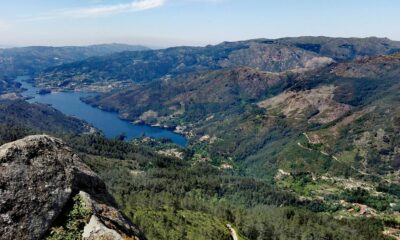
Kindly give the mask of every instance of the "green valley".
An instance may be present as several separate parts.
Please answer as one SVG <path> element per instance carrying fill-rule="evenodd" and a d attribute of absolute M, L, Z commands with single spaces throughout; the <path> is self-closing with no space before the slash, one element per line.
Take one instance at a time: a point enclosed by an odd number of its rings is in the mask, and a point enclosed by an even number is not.
<path fill-rule="evenodd" d="M 399 42 L 376 38 L 347 38 L 301 37 L 300 38 L 260 39 L 237 42 L 227 42 L 207 47 L 177 47 L 157 50 L 127 51 L 49 66 L 32 73 L 34 82 L 37 86 L 56 91 L 94 91 L 98 94 L 85 97 L 83 101 L 102 110 L 117 112 L 120 118 L 131 122 L 173 129 L 187 137 L 189 144 L 185 148 L 165 139 L 154 140 L 145 136 L 125 142 L 123 134 L 115 139 L 106 138 L 104 134 L 91 128 L 90 124 L 63 114 L 50 106 L 28 103 L 17 96 L 22 90 L 8 79 L 1 85 L 5 94 L 14 93 L 17 99 L 0 101 L 0 135 L 2 143 L 43 132 L 63 139 L 93 171 L 102 178 L 124 214 L 141 230 L 147 239 L 232 239 L 230 225 L 242 239 L 397 239 L 400 233 L 400 147 L 400 97 L 400 67 Z"/>

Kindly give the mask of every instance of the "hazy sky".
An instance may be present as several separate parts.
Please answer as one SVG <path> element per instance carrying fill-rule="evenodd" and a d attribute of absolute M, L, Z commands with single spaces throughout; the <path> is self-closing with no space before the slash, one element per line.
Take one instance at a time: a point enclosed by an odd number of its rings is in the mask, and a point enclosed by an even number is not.
<path fill-rule="evenodd" d="M 137 44 L 142 44 L 150 46 L 197 45 L 213 44 L 223 41 L 241 40 L 255 38 L 275 38 L 288 36 L 319 35 L 347 37 L 351 36 L 362 37 L 372 36 L 385 37 L 400 41 L 400 0 L 394 0 L 0 0 L 0 45 L 10 45 L 14 46 L 29 45 L 82 45 L 115 42 Z"/>

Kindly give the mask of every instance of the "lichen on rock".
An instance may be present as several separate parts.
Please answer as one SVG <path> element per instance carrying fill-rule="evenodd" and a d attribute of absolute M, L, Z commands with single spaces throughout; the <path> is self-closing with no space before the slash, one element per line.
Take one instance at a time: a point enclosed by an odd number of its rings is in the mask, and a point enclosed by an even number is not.
<path fill-rule="evenodd" d="M 56 219 L 64 212 L 68 202 L 78 195 L 90 210 L 90 216 L 95 216 L 103 226 L 116 232 L 124 238 L 137 239 L 142 239 L 141 234 L 138 229 L 129 222 L 116 207 L 113 197 L 108 193 L 104 182 L 80 160 L 78 156 L 60 140 L 44 135 L 29 136 L 29 137 L 0 146 L 0 239 L 43 239 L 49 232 Z"/>

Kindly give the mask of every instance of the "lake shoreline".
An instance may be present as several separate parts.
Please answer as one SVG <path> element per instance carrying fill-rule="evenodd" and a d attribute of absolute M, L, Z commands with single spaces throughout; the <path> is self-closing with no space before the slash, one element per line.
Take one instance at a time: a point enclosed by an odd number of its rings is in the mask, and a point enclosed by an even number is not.
<path fill-rule="evenodd" d="M 87 103 L 82 99 L 96 93 L 93 92 L 63 91 L 52 92 L 41 96 L 38 92 L 41 88 L 36 88 L 29 79 L 29 76 L 20 76 L 15 79 L 15 81 L 20 83 L 22 88 L 27 90 L 20 94 L 30 103 L 36 102 L 49 105 L 67 115 L 69 115 L 85 121 L 97 129 L 104 133 L 107 138 L 114 138 L 123 134 L 127 136 L 127 140 L 134 139 L 145 136 L 157 139 L 167 139 L 182 147 L 186 147 L 188 143 L 186 136 L 175 132 L 176 128 L 164 128 L 161 126 L 152 126 L 144 123 L 138 124 L 122 118 L 117 111 L 110 111 L 93 106 Z"/>

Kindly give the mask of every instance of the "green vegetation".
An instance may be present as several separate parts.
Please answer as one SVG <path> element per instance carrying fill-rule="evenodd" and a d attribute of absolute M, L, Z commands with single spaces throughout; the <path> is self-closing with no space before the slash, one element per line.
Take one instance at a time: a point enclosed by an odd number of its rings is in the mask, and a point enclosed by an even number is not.
<path fill-rule="evenodd" d="M 238 223 L 239 230 L 250 239 L 338 239 L 386 239 L 380 233 L 383 229 L 383 225 L 382 221 L 371 219 L 350 219 L 336 220 L 325 214 L 317 214 L 302 210 L 291 208 L 277 208 L 265 206 L 261 206 L 253 209 L 241 219 L 241 223 Z"/>
<path fill-rule="evenodd" d="M 20 84 L 13 81 L 8 77 L 4 76 L 3 75 L 5 74 L 0 72 L 0 94 L 11 93 L 16 93 L 21 91 L 20 86 Z"/>
<path fill-rule="evenodd" d="M 33 130 L 20 126 L 12 124 L 0 124 L 0 144 L 2 145 L 6 143 L 18 140 L 29 135 L 36 134 L 37 132 Z"/>
<path fill-rule="evenodd" d="M 201 71 L 244 66 L 271 72 L 281 72 L 292 69 L 304 67 L 308 59 L 318 55 L 332 58 L 338 61 L 345 61 L 367 56 L 375 56 L 394 53 L 400 49 L 400 43 L 386 39 L 374 38 L 352 38 L 298 37 L 300 38 L 266 39 L 259 39 L 236 42 L 225 42 L 214 46 L 198 47 L 177 47 L 159 50 L 139 52 L 124 52 L 108 56 L 90 58 L 82 61 L 62 65 L 42 71 L 36 79 L 37 83 L 47 86 L 60 86 L 68 88 L 74 88 L 95 82 L 147 82 L 165 77 Z"/>
<path fill-rule="evenodd" d="M 32 104 L 22 100 L 0 100 L 0 123 L 4 125 L 15 126 L 22 126 L 26 129 L 31 129 L 40 132 L 56 132 L 81 133 L 89 130 L 88 124 L 83 121 L 73 117 L 66 116 L 59 111 L 47 105 L 34 103 Z"/>
<path fill-rule="evenodd" d="M 230 235 L 223 221 L 212 215 L 196 211 L 164 209 L 151 209 L 141 208 L 136 210 L 134 216 L 132 216 L 132 220 L 137 224 L 140 229 L 145 232 L 148 239 L 194 239 L 192 240 L 201 239 L 230 240 Z"/>
<path fill-rule="evenodd" d="M 168 81 L 154 81 L 150 83 L 138 85 L 130 89 L 104 94 L 87 100 L 88 102 L 106 109 L 119 110 L 126 119 L 135 120 L 139 118 L 145 122 L 171 126 L 182 125 L 187 127 L 187 131 L 197 136 L 192 140 L 194 150 L 215 162 L 232 162 L 248 174 L 271 179 L 279 167 L 289 170 L 304 171 L 311 171 L 318 174 L 329 173 L 342 176 L 352 176 L 361 174 L 356 169 L 360 169 L 362 163 L 361 159 L 367 159 L 368 164 L 362 172 L 393 169 L 393 165 L 397 158 L 395 152 L 397 122 L 399 109 L 388 106 L 400 100 L 395 97 L 399 87 L 398 77 L 400 64 L 398 55 L 392 55 L 334 65 L 318 70 L 295 74 L 291 73 L 271 74 L 248 68 L 225 69 L 187 74 L 172 78 Z M 332 101 L 336 104 L 346 104 L 349 110 L 342 117 L 340 113 L 327 123 L 310 121 L 318 113 L 318 109 L 304 109 L 305 115 L 290 116 L 275 110 L 261 108 L 254 104 L 285 91 L 303 93 L 314 88 L 327 85 L 334 86 Z M 390 144 L 365 147 L 351 147 L 364 132 L 376 133 L 379 125 L 387 133 L 385 138 Z M 328 143 L 311 144 L 298 136 L 304 132 L 324 133 L 324 138 L 330 138 Z M 156 112 L 158 116 L 147 119 L 141 117 L 149 110 Z M 198 139 L 207 134 L 213 141 L 199 143 Z M 307 152 L 297 146 L 298 142 L 314 151 Z M 340 123 L 348 116 L 350 123 Z M 382 113 L 387 116 L 383 125 Z M 297 102 L 288 102 L 295 108 Z M 132 102 L 141 104 L 128 104 Z"/>
<path fill-rule="evenodd" d="M 394 201 L 394 199 L 384 195 L 378 196 L 371 196 L 371 195 L 367 190 L 359 188 L 358 188 L 354 190 L 348 190 L 343 193 L 342 194 L 341 198 L 349 202 L 355 203 L 359 203 L 364 204 L 373 208 L 379 211 L 384 211 L 388 209 L 390 204 L 390 203 Z"/>
<path fill-rule="evenodd" d="M 91 211 L 85 207 L 83 202 L 79 195 L 76 195 L 72 200 L 71 204 L 72 208 L 66 211 L 58 218 L 50 231 L 49 235 L 46 238 L 46 240 L 77 240 L 82 239 L 82 235 L 84 226 L 88 223 L 91 215 Z"/>
<path fill-rule="evenodd" d="M 140 154 L 133 158 L 122 159 L 112 159 L 100 156 L 84 155 L 84 160 L 87 164 L 101 175 L 119 204 L 128 217 L 141 228 L 149 239 L 165 239 L 179 237 L 183 239 L 202 239 L 204 235 L 209 239 L 227 239 L 229 233 L 225 225 L 229 223 L 236 227 L 239 233 L 246 239 L 264 239 L 268 236 L 283 239 L 294 237 L 307 237 L 314 236 L 318 239 L 385 239 L 381 234 L 383 230 L 383 221 L 372 219 L 350 219 L 336 220 L 331 215 L 314 212 L 336 211 L 330 207 L 315 201 L 301 201 L 295 198 L 293 194 L 280 190 L 267 182 L 247 177 L 236 176 L 229 172 L 218 169 L 208 164 L 195 164 L 177 159 L 162 157 L 155 160 L 147 157 L 148 164 L 140 164 Z M 281 206 L 298 206 L 283 208 Z"/>
<path fill-rule="evenodd" d="M 123 211 L 131 220 L 141 228 L 149 239 L 163 239 L 179 237 L 183 239 L 201 239 L 205 236 L 209 239 L 229 239 L 229 232 L 225 225 L 229 223 L 236 227 L 237 231 L 246 239 L 263 239 L 267 236 L 274 236 L 284 238 L 313 236 L 317 238 L 346 239 L 355 236 L 361 239 L 384 239 L 381 233 L 383 229 L 383 220 L 348 218 L 341 220 L 337 220 L 330 215 L 316 212 L 333 211 L 331 207 L 318 201 L 298 200 L 294 194 L 280 190 L 267 181 L 236 175 L 234 171 L 221 170 L 207 163 L 199 163 L 162 156 L 154 152 L 153 147 L 147 146 L 136 141 L 131 143 L 114 140 L 108 140 L 99 135 L 59 135 L 80 153 L 86 163 L 103 178 Z M 82 221 L 82 208 L 75 204 L 77 210 L 69 217 L 70 222 L 61 229 L 54 229 L 53 237 L 63 237 L 67 234 L 77 234 L 77 227 Z M 28 133 L 24 129 L 14 128 L 12 136 L 18 137 Z"/>
<path fill-rule="evenodd" d="M 115 83 L 116 79 L 131 87 L 119 89 L 86 99 L 88 103 L 109 110 L 116 110 L 127 120 L 138 120 L 144 123 L 182 127 L 191 138 L 186 150 L 165 141 L 107 139 L 100 134 L 81 134 L 88 129 L 82 121 L 67 117 L 47 106 L 7 100 L 0 101 L 0 142 L 5 143 L 33 133 L 49 133 L 62 138 L 79 154 L 86 163 L 102 177 L 123 211 L 144 233 L 149 239 L 229 239 L 229 230 L 226 225 L 231 224 L 244 239 L 391 239 L 383 235 L 383 231 L 389 229 L 398 231 L 400 203 L 399 167 L 400 125 L 400 54 L 363 58 L 398 51 L 400 43 L 382 39 L 339 39 L 302 37 L 271 40 L 264 39 L 197 48 L 186 47 L 140 52 L 126 52 L 55 67 L 42 72 L 34 79 L 41 85 L 68 89 L 90 86 L 103 82 Z M 339 62 L 304 72 L 306 59 L 323 56 L 330 57 Z M 277 63 L 259 56 L 273 56 L 280 51 L 288 56 Z M 76 223 L 62 228 L 57 234 L 77 233 Z M 83 216 L 68 217 L 73 222 L 80 222 Z M 175 157 L 164 154 L 169 150 L 180 153 Z"/>

